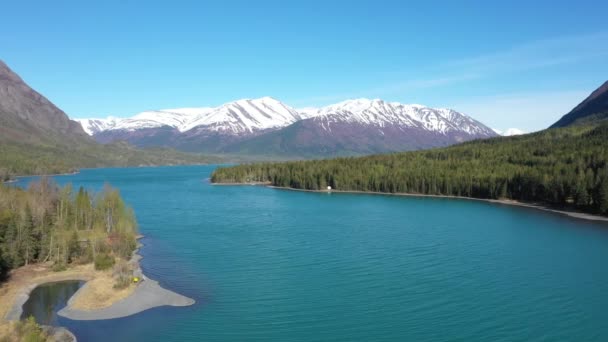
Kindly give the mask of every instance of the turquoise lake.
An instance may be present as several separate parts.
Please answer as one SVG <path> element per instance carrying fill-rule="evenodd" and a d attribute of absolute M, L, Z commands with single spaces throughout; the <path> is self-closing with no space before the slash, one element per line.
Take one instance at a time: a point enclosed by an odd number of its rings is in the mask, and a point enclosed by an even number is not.
<path fill-rule="evenodd" d="M 82 170 L 81 174 L 55 177 L 57 182 L 100 191 L 105 181 L 120 189 L 125 200 L 135 209 L 145 246 L 141 251 L 143 271 L 165 287 L 196 299 L 198 304 L 185 308 L 159 307 L 128 318 L 103 321 L 81 322 L 59 318 L 56 323 L 67 327 L 82 341 L 483 341 L 608 341 L 608 266 L 608 225 L 580 220 L 536 210 L 475 201 L 368 195 L 312 193 L 278 190 L 257 186 L 214 186 L 207 181 L 214 166 L 131 168 Z M 31 179 L 23 177 L 18 184 L 25 185 Z"/>

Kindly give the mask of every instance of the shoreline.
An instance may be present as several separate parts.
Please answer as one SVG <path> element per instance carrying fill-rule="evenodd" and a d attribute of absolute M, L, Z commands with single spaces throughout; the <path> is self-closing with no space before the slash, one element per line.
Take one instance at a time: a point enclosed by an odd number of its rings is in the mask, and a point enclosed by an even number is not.
<path fill-rule="evenodd" d="M 268 182 L 257 182 L 235 183 L 214 183 L 209 180 L 211 179 L 208 179 L 209 183 L 213 185 L 222 186 L 264 186 L 272 188 L 276 188 L 278 189 L 282 187 L 278 187 L 272 186 L 272 183 Z M 305 191 L 316 192 L 316 190 L 294 189 L 285 187 L 284 189 L 295 190 L 300 190 Z M 323 192 L 321 191 L 319 190 L 319 192 Z"/>
<path fill-rule="evenodd" d="M 220 162 L 216 163 L 207 163 L 169 164 L 147 165 L 143 164 L 139 165 L 123 166 L 110 166 L 88 167 L 81 167 L 72 172 L 59 173 L 51 174 L 36 174 L 14 175 L 10 176 L 15 178 L 10 181 L 18 181 L 18 178 L 33 177 L 41 177 L 46 176 L 50 177 L 55 176 L 66 176 L 80 174 L 82 170 L 110 169 L 135 168 L 148 168 L 169 167 L 192 166 L 199 166 L 220 165 L 224 165 L 225 163 Z"/>
<path fill-rule="evenodd" d="M 15 178 L 12 178 L 7 181 L 0 181 L 0 184 L 7 184 L 14 183 L 19 181 L 19 178 L 34 177 L 45 177 L 62 176 L 66 176 L 75 175 L 80 173 L 80 170 L 79 170 L 69 173 L 48 174 L 25 175 L 17 175 L 11 176 Z"/>
<path fill-rule="evenodd" d="M 172 306 L 176 307 L 191 306 L 197 302 L 193 299 L 179 294 L 170 290 L 164 288 L 156 281 L 147 277 L 141 269 L 139 262 L 143 257 L 138 254 L 138 250 L 144 245 L 140 243 L 129 261 L 129 264 L 135 265 L 134 276 L 138 277 L 142 279 L 136 286 L 132 293 L 125 298 L 115 302 L 107 307 L 91 310 L 87 310 L 75 309 L 72 307 L 75 299 L 86 288 L 88 283 L 86 283 L 75 293 L 70 298 L 66 306 L 57 312 L 57 315 L 73 320 L 102 320 L 118 318 L 134 315 L 149 309 L 164 306 Z"/>
<path fill-rule="evenodd" d="M 19 281 L 10 279 L 4 283 L 0 289 L 4 290 L 5 299 L 11 306 L 0 319 L 0 324 L 20 320 L 23 310 L 23 305 L 29 298 L 30 293 L 37 287 L 44 284 L 71 280 L 80 281 L 85 281 L 84 285 L 70 297 L 66 306 L 57 312 L 57 315 L 74 320 L 100 320 L 124 317 L 130 316 L 152 308 L 163 306 L 189 306 L 194 304 L 195 300 L 166 289 L 160 286 L 158 282 L 145 276 L 138 262 L 143 258 L 137 252 L 144 245 L 140 243 L 129 261 L 134 267 L 134 275 L 142 279 L 128 296 L 118 300 L 106 307 L 90 310 L 79 310 L 71 307 L 77 295 L 83 292 L 89 282 L 95 279 L 95 271 L 91 271 L 92 264 L 82 266 L 55 273 L 44 274 L 38 278 L 24 280 L 27 284 L 11 291 L 11 282 Z M 34 264 L 25 267 L 34 269 L 44 267 Z M 22 266 L 21 272 L 27 272 Z"/>
<path fill-rule="evenodd" d="M 67 281 L 89 281 L 90 277 L 83 274 L 71 274 L 65 275 L 59 274 L 55 277 L 49 277 L 51 278 L 32 282 L 25 287 L 22 287 L 15 297 L 11 309 L 7 312 L 5 316 L 0 319 L 0 323 L 3 323 L 7 321 L 19 321 L 23 312 L 23 306 L 29 298 L 31 292 L 37 287 L 42 285 L 62 282 Z"/>
<path fill-rule="evenodd" d="M 80 173 L 80 170 L 76 170 L 76 171 L 64 173 L 49 174 L 45 174 L 25 175 L 16 175 L 12 177 L 15 177 L 14 181 L 18 181 L 18 178 L 33 177 L 45 177 L 60 176 L 64 176 L 75 175 Z"/>
<path fill-rule="evenodd" d="M 275 186 L 268 182 L 253 182 L 251 183 L 211 183 L 212 185 L 231 186 L 243 186 L 247 185 L 258 186 L 264 186 L 272 189 L 303 192 L 320 193 L 333 193 L 356 194 L 378 195 L 408 197 L 431 198 L 438 198 L 477 201 L 496 204 L 507 205 L 540 210 L 566 216 L 573 218 L 599 222 L 608 222 L 608 217 L 574 211 L 556 209 L 539 203 L 530 203 L 506 199 L 487 199 L 459 196 L 422 194 L 408 193 L 396 193 L 374 192 L 351 190 L 318 190 L 300 189 L 285 187 Z"/>

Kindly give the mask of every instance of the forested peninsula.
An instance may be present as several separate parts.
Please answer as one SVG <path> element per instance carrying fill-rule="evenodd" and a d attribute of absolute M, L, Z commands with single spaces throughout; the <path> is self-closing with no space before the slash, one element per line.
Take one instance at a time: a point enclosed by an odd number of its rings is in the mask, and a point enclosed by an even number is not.
<path fill-rule="evenodd" d="M 99 194 L 92 194 L 81 187 L 76 191 L 69 185 L 62 188 L 58 186 L 48 178 L 44 177 L 32 183 L 25 190 L 18 187 L 0 185 L 0 276 L 4 278 L 10 269 L 34 263 L 51 263 L 54 270 L 60 271 L 72 265 L 95 262 L 97 268 L 107 268 L 113 266 L 116 259 L 129 259 L 136 246 L 137 224 L 133 210 L 126 205 L 117 190 L 107 184 Z"/>
<path fill-rule="evenodd" d="M 535 203 L 608 216 L 608 150 L 606 144 L 608 140 L 608 124 L 604 123 L 600 125 L 580 125 L 550 129 L 527 135 L 479 140 L 445 148 L 352 158 L 274 163 L 247 164 L 217 169 L 210 178 L 213 183 L 247 183 L 260 182 L 286 188 L 313 190 L 325 190 L 329 186 L 334 190 L 455 196 L 485 199 L 507 199 Z"/>

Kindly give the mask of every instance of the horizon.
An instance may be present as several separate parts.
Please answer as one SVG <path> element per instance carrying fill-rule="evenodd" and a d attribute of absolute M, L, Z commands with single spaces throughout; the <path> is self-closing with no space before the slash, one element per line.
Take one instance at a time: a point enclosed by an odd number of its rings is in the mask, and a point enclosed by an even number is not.
<path fill-rule="evenodd" d="M 270 96 L 294 108 L 320 107 L 354 98 L 375 98 L 407 104 L 419 103 L 432 108 L 450 108 L 468 115 L 492 128 L 504 131 L 513 127 L 529 132 L 548 127 L 582 101 L 606 80 L 608 69 L 604 62 L 608 54 L 608 36 L 603 17 L 608 5 L 598 1 L 589 1 L 574 7 L 570 4 L 552 2 L 495 4 L 404 4 L 388 1 L 345 6 L 315 2 L 282 6 L 280 2 L 267 1 L 254 4 L 239 1 L 237 5 L 187 3 L 181 6 L 141 6 L 111 1 L 93 5 L 67 1 L 32 5 L 23 2 L 6 5 L 7 13 L 14 14 L 3 20 L 1 58 L 30 85 L 75 119 L 89 118 L 128 117 L 147 110 L 213 107 L 239 99 Z"/>

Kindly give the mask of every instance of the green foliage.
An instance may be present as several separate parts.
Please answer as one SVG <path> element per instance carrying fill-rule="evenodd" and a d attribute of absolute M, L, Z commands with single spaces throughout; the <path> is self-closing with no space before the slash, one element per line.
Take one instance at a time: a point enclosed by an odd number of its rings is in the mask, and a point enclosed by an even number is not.
<path fill-rule="evenodd" d="M 6 260 L 3 255 L 3 251 L 0 248 L 0 281 L 4 280 L 6 276 L 9 269 L 9 267 Z"/>
<path fill-rule="evenodd" d="M 115 262 L 115 261 L 114 257 L 108 254 L 100 254 L 95 257 L 94 263 L 96 271 L 97 270 L 105 270 L 109 269 L 114 266 Z"/>
<path fill-rule="evenodd" d="M 48 337 L 43 330 L 40 325 L 37 324 L 33 316 L 31 316 L 26 319 L 17 323 L 16 328 L 17 339 L 21 341 L 28 342 L 41 342 L 46 341 Z"/>
<path fill-rule="evenodd" d="M 85 263 L 93 261 L 95 256 L 103 255 L 99 259 L 104 266 L 104 257 L 115 259 L 114 257 L 129 258 L 136 247 L 137 226 L 134 213 L 123 201 L 119 192 L 108 185 L 98 195 L 92 194 L 81 187 L 75 195 L 70 185 L 60 188 L 47 178 L 43 178 L 38 182 L 33 182 L 26 191 L 16 187 L 0 185 L 0 278 L 4 277 L 9 269 L 37 262 L 52 262 L 54 271 L 62 271 L 71 263 Z"/>
<path fill-rule="evenodd" d="M 224 183 L 237 182 L 267 182 L 275 186 L 314 190 L 323 190 L 328 186 L 340 190 L 461 196 L 490 199 L 504 198 L 525 201 L 546 203 L 550 205 L 574 207 L 583 211 L 608 214 L 608 124 L 597 126 L 576 126 L 548 130 L 521 136 L 496 138 L 469 142 L 454 146 L 423 151 L 408 152 L 352 158 L 274 163 L 245 164 L 216 170 L 212 176 L 212 182 Z"/>

